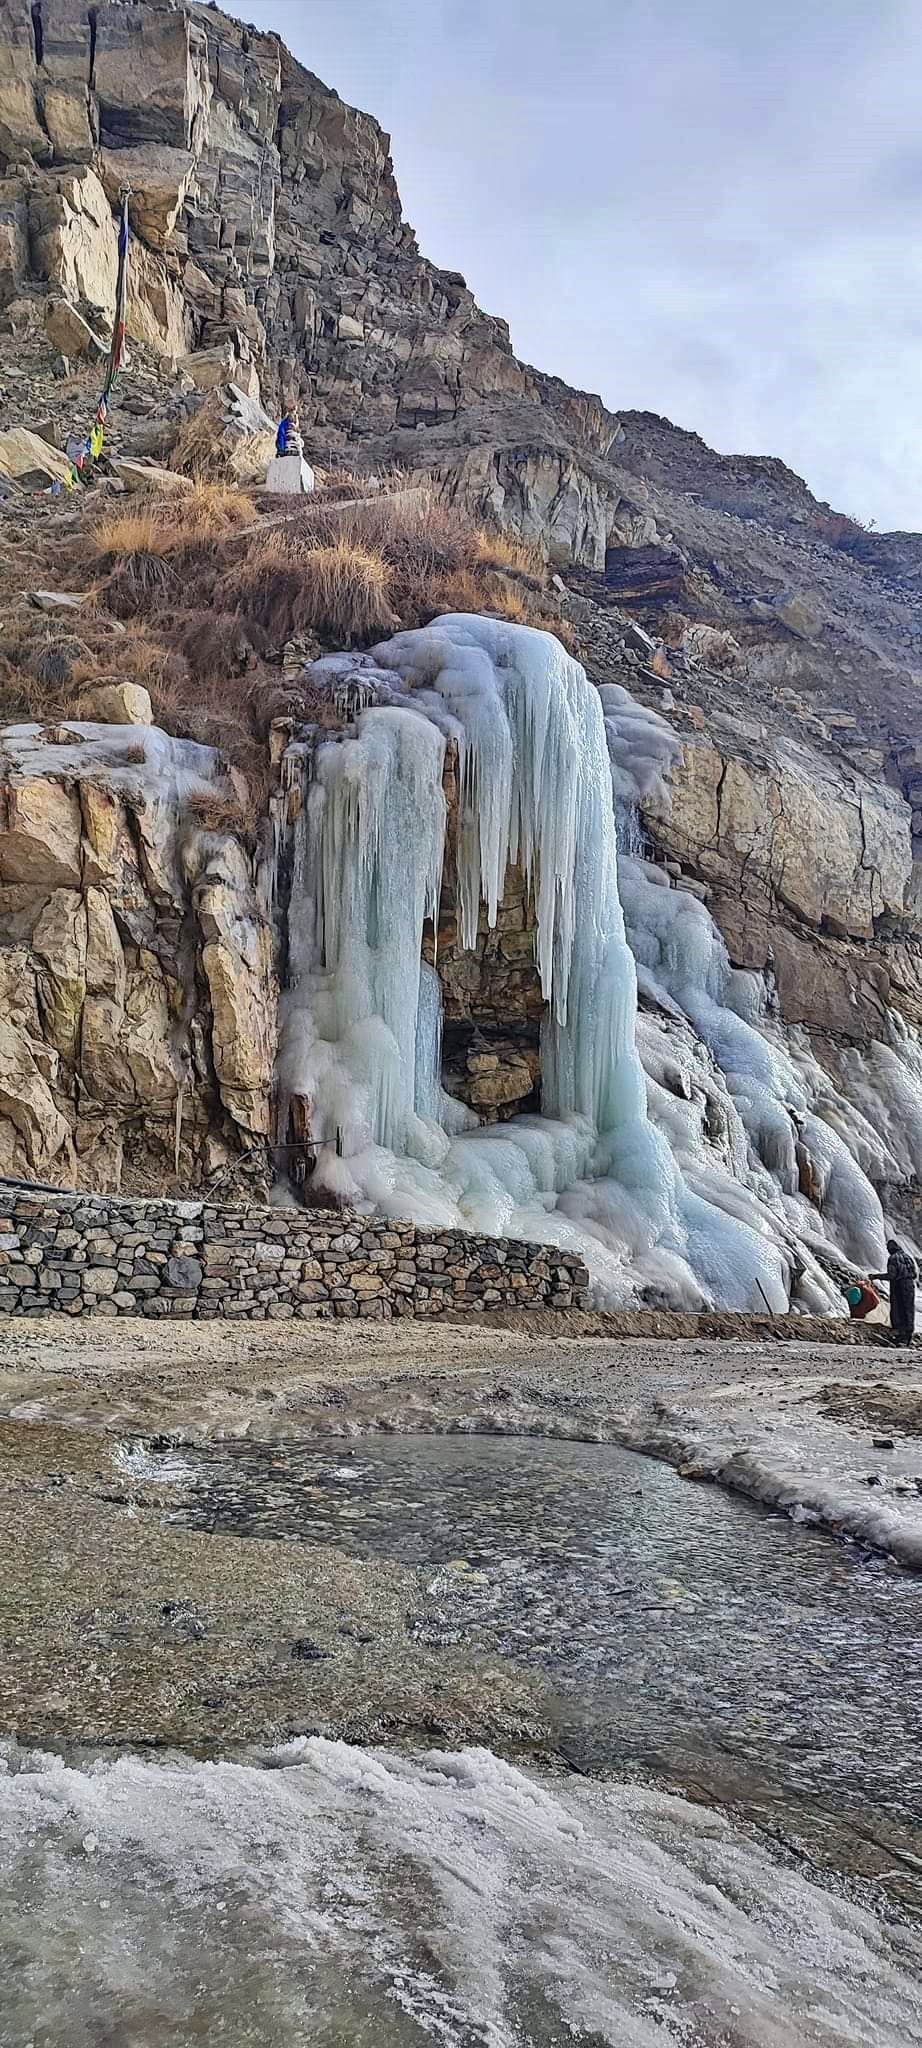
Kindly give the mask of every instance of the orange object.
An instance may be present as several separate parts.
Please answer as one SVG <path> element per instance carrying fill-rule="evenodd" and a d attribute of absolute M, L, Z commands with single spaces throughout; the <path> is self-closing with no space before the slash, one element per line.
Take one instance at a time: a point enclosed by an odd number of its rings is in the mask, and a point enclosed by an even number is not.
<path fill-rule="evenodd" d="M 849 1305 L 851 1319 L 864 1319 L 879 1305 L 881 1297 L 870 1283 L 857 1283 L 855 1288 L 849 1290 Z M 851 1297 L 854 1293 L 858 1293 L 858 1301 L 853 1301 Z"/>

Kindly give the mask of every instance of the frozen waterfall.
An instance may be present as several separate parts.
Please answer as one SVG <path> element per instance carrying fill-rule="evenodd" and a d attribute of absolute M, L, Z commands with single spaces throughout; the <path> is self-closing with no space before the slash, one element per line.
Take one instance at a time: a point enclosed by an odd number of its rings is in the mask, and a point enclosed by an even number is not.
<path fill-rule="evenodd" d="M 295 823 L 279 1080 L 281 1098 L 305 1103 L 317 1155 L 313 1185 L 356 1205 L 427 1224 L 544 1240 L 582 1250 L 599 1300 L 612 1305 L 635 1299 L 642 1288 L 675 1305 L 750 1308 L 836 1306 L 835 1290 L 802 1247 L 771 1172 L 746 1176 L 746 1118 L 728 1095 L 723 1162 L 685 1102 L 645 1073 L 637 1045 L 637 976 L 622 914 L 613 788 L 623 803 L 669 765 L 653 727 L 671 730 L 620 692 L 606 700 L 551 634 L 459 614 L 396 637 L 367 656 L 332 658 L 312 670 L 336 689 L 361 682 L 353 724 L 340 736 L 289 749 L 288 778 L 303 775 L 303 796 Z M 546 1008 L 542 1045 L 542 1113 L 484 1125 L 442 1090 L 439 1067 L 440 993 L 436 976 L 420 963 L 424 921 L 437 918 L 446 820 L 442 775 L 447 742 L 456 743 L 459 796 L 457 866 L 461 940 L 473 944 L 481 902 L 494 924 L 509 862 L 517 862 L 531 887 L 536 907 L 536 961 Z M 701 1001 L 695 1030 L 708 1045 L 712 1005 L 747 1044 L 758 1039 L 769 1067 L 771 1051 L 758 1032 L 709 993 L 713 942 L 690 930 L 688 946 L 677 939 L 680 892 L 671 892 L 671 938 L 660 918 L 655 945 L 631 932 L 645 974 L 678 1010 L 662 962 L 675 953 L 688 1018 L 693 985 Z M 737 1063 L 753 1099 L 761 1084 L 754 1055 Z M 640 883 L 630 872 L 632 918 Z"/>

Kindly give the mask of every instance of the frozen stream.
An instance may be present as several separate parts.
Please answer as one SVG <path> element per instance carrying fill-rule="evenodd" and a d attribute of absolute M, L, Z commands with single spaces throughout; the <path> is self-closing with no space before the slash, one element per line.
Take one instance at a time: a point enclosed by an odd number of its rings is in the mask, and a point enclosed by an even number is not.
<path fill-rule="evenodd" d="M 524 1770 L 480 1750 L 403 1756 L 304 1737 L 258 1765 L 128 1757 L 69 1768 L 55 1759 L 14 1755 L 0 1790 L 0 2048 L 295 2048 L 415 2048 L 559 2048 L 574 2040 L 620 2048 L 922 2048 L 920 1762 L 920 1581 L 716 1490 L 684 1484 L 671 1469 L 609 1445 L 496 1438 L 373 1436 L 348 1445 L 238 1441 L 135 1460 L 154 1477 L 160 1464 L 189 1485 L 181 1517 L 199 1527 L 400 1559 L 421 1568 L 419 1609 L 408 1616 L 408 1641 L 461 1643 L 537 1667 L 559 1697 L 559 1748 L 575 1772 Z M 879 1890 L 845 1896 L 835 1870 L 876 1876 Z M 808 1852 L 825 1874 L 770 1842 L 753 1820 Z M 639 1780 L 653 1776 L 688 1791 L 699 1803 Z"/>
<path fill-rule="evenodd" d="M 862 1835 L 896 1841 L 905 1829 L 922 1872 L 922 1580 L 714 1488 L 686 1484 L 671 1468 L 615 1446 L 514 1438 L 374 1436 L 344 1455 L 310 1446 L 228 1443 L 210 1452 L 183 1516 L 200 1526 L 321 1543 L 428 1567 L 428 1598 L 410 1625 L 422 1642 L 462 1642 L 541 1666 L 559 1693 L 560 1745 L 570 1762 L 596 1773 L 633 1765 L 658 1771 L 706 1796 L 738 1799 L 753 1816 L 811 1836 L 850 1837 L 854 1861 Z"/>

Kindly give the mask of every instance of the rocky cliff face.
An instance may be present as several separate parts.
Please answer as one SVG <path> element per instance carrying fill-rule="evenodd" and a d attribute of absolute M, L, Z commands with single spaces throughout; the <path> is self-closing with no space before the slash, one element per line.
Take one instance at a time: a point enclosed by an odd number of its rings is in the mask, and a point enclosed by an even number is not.
<path fill-rule="evenodd" d="M 829 511 L 779 462 L 715 456 L 698 438 L 650 415 L 622 414 L 517 361 L 504 321 L 480 311 L 462 278 L 427 263 L 401 210 L 385 135 L 296 62 L 280 43 L 206 6 L 142 0 L 0 0 L 0 318 L 13 354 L 36 321 L 48 330 L 47 389 L 71 308 L 104 333 L 115 299 L 117 197 L 130 184 L 136 237 L 128 320 L 152 394 L 122 401 L 138 451 L 164 454 L 216 385 L 275 406 L 297 397 L 311 453 L 361 471 L 393 465 L 536 543 L 564 575 L 571 633 L 596 682 L 620 682 L 671 722 L 684 747 L 670 794 L 645 797 L 642 821 L 661 877 L 709 902 L 736 966 L 767 975 L 790 1031 L 803 1031 L 840 1081 L 855 1051 L 888 1042 L 895 1015 L 922 1027 L 922 937 L 919 920 L 922 772 L 917 730 L 922 544 L 916 536 L 872 536 Z M 197 1178 L 224 1154 L 258 1150 L 268 1129 L 274 999 L 269 940 L 256 908 L 249 856 L 235 839 L 208 833 L 185 803 L 165 814 L 150 781 L 114 778 L 47 737 L 27 759 L 6 747 L 0 837 L 0 962 L 12 993 L 0 1120 L 2 1170 L 103 1182 L 173 1171 L 179 1094 L 181 1178 Z M 519 876 L 510 875 L 499 928 L 463 955 L 453 934 L 450 861 L 438 948 L 452 1086 L 487 1115 L 526 1104 L 535 1081 L 539 1010 L 531 953 L 532 912 Z M 4 423 L 20 423 L 23 390 L 12 373 L 1 389 Z"/>
<path fill-rule="evenodd" d="M 162 1187 L 216 1178 L 249 1155 L 255 1186 L 265 1170 L 274 1038 L 273 954 L 247 857 L 231 834 L 209 831 L 199 820 L 215 790 L 208 752 L 135 725 L 8 729 L 0 738 L 0 973 L 4 1001 L 0 1031 L 0 1174 L 93 1187 Z"/>
<path fill-rule="evenodd" d="M 457 473 L 501 514 L 506 505 L 538 535 L 549 531 L 566 556 L 603 561 L 611 486 L 586 471 L 607 454 L 620 429 L 601 403 L 517 362 L 505 322 L 481 312 L 461 277 L 425 262 L 401 210 L 386 139 L 375 120 L 350 108 L 291 57 L 278 38 L 245 27 L 210 7 L 107 0 L 89 10 L 76 0 L 2 0 L 0 29 L 9 67 L 0 90 L 0 147 L 7 171 L 0 192 L 0 278 L 9 293 L 31 275 L 52 283 L 99 314 L 112 310 L 116 251 L 110 205 L 130 183 L 134 223 L 142 245 L 133 285 L 131 323 L 138 337 L 173 355 L 195 348 L 197 378 L 226 373 L 272 399 L 299 394 L 303 420 L 322 455 L 443 467 L 452 484 Z"/>

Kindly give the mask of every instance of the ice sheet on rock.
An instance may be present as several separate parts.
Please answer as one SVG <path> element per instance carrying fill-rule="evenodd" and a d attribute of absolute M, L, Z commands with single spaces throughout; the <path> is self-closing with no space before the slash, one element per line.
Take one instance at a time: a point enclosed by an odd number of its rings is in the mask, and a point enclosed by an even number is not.
<path fill-rule="evenodd" d="M 657 1092 L 648 1096 L 652 1116 L 666 1129 L 689 1182 L 709 1201 L 714 1199 L 704 1180 L 712 1134 L 704 1127 L 717 1106 L 734 1147 L 733 1174 L 757 1196 L 766 1216 L 777 1218 L 776 1245 L 782 1259 L 795 1234 L 795 1217 L 778 1198 L 796 1199 L 806 1174 L 828 1240 L 851 1262 L 864 1269 L 880 1265 L 884 1257 L 884 1213 L 867 1171 L 887 1178 L 887 1154 L 870 1125 L 838 1092 L 809 1052 L 796 1059 L 769 1011 L 763 978 L 731 969 L 723 939 L 706 907 L 684 889 L 664 887 L 647 862 L 628 851 L 619 859 L 619 881 L 629 941 L 635 954 L 645 996 L 668 1015 L 686 1019 L 714 1061 L 710 1084 L 681 1033 L 672 1033 L 676 1056 L 670 1083 L 665 1059 L 647 1069 Z M 815 1248 L 801 1244 L 811 1301 L 842 1312 L 841 1296 L 816 1264 Z M 699 1118 L 664 1101 L 662 1090 L 669 1087 L 692 1103 L 707 1104 Z M 746 1135 L 748 1159 L 738 1144 L 740 1126 Z M 922 1091 L 916 1105 L 922 1140 Z M 699 1263 L 708 1249 L 696 1236 Z M 709 1256 L 699 1270 L 715 1272 Z M 868 1085 L 869 1109 L 875 1091 Z M 912 1092 L 907 1074 L 904 1095 Z"/>
<path fill-rule="evenodd" d="M 124 726 L 63 718 L 50 725 L 26 724 L 4 728 L 0 734 L 0 774 L 19 777 L 40 775 L 98 782 L 109 788 L 178 808 L 191 794 L 229 790 L 226 766 L 215 749 L 184 739 L 178 739 L 155 727 L 136 725 Z M 46 740 L 42 735 L 53 731 L 67 737 Z"/>
<path fill-rule="evenodd" d="M 113 2011 L 132 2042 L 226 2039 L 238 2048 L 333 2048 L 344 2040 L 407 2048 L 412 2041 L 517 2048 L 584 2036 L 620 2048 L 788 2048 L 794 2037 L 817 2048 L 921 2048 L 922 2022 L 916 1934 L 813 1883 L 792 1863 L 712 1810 L 640 1785 L 597 1785 L 522 1771 L 481 1749 L 402 1756 L 303 1737 L 275 1755 L 276 1768 L 124 1758 L 82 1772 L 34 1755 L 0 1779 L 0 1953 L 9 2039 L 80 2048 L 107 2035 Z"/>
<path fill-rule="evenodd" d="M 668 779 L 683 752 L 681 739 L 669 722 L 651 709 L 638 703 L 622 685 L 603 684 L 597 689 L 604 717 L 615 799 L 632 808 L 644 800 L 652 800 L 666 808 L 669 800 Z"/>
<path fill-rule="evenodd" d="M 860 1111 L 866 1150 L 873 1157 L 881 1179 L 922 1179 L 922 1042 L 916 1029 L 893 1010 L 886 1018 L 887 1041 L 873 1040 L 866 1048 L 846 1047 L 840 1051 L 838 1063 L 855 1122 L 855 1110 Z"/>

